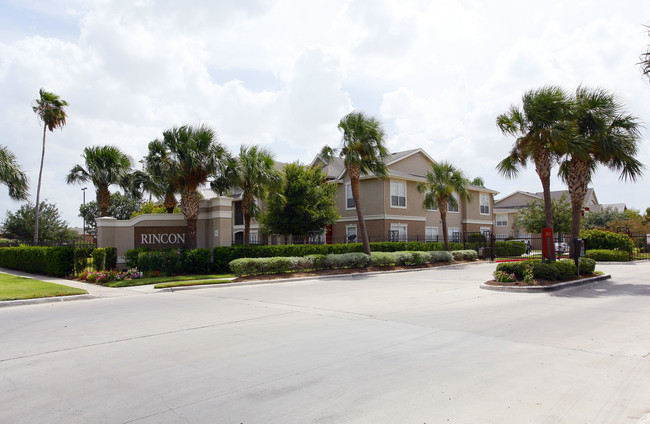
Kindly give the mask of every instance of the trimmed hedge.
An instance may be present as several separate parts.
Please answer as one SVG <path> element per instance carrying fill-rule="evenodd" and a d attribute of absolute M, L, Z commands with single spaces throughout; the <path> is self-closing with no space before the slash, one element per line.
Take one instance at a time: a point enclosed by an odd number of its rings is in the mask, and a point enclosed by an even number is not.
<path fill-rule="evenodd" d="M 630 260 L 630 254 L 626 251 L 615 250 L 599 249 L 592 249 L 585 252 L 585 258 L 591 259 L 595 261 L 612 261 L 625 262 Z"/>
<path fill-rule="evenodd" d="M 93 264 L 95 271 L 100 271 L 105 269 L 105 263 L 106 253 L 105 248 L 97 248 L 92 252 Z"/>
<path fill-rule="evenodd" d="M 517 241 L 495 241 L 495 250 L 496 256 L 503 256 L 507 257 L 520 256 L 526 253 L 526 243 Z"/>
<path fill-rule="evenodd" d="M 242 258 L 281 257 L 302 257 L 312 255 L 342 254 L 346 253 L 363 252 L 363 247 L 361 243 L 349 243 L 344 244 L 304 245 L 251 245 L 221 246 L 213 248 L 213 269 L 217 272 L 229 272 L 229 262 L 235 259 Z M 440 242 L 370 242 L 371 252 L 421 251 L 444 251 L 444 244 Z M 462 243 L 449 242 L 451 251 L 464 249 Z M 465 245 L 473 247 L 471 243 Z"/>
<path fill-rule="evenodd" d="M 452 255 L 454 260 L 476 260 L 478 259 L 478 255 L 477 251 L 473 250 L 459 250 L 450 252 Z"/>
<path fill-rule="evenodd" d="M 596 261 L 592 259 L 588 258 L 585 257 L 580 260 L 579 265 L 579 274 L 582 275 L 586 275 L 593 274 L 596 265 Z"/>
<path fill-rule="evenodd" d="M 544 263 L 540 260 L 529 260 L 513 262 L 505 262 L 497 265 L 496 271 L 502 271 L 510 274 L 514 274 L 518 281 L 523 281 L 525 270 L 532 269 L 534 278 L 544 279 L 552 281 L 561 280 L 568 280 L 577 278 L 578 276 L 574 261 L 566 259 L 549 263 Z M 586 262 L 585 264 L 580 266 L 581 274 L 592 274 L 595 267 L 595 263 Z"/>
<path fill-rule="evenodd" d="M 183 258 L 184 254 L 178 250 L 171 250 L 163 251 L 159 250 L 157 251 L 148 251 L 140 252 L 138 256 L 137 269 L 143 272 L 154 271 L 161 271 L 168 275 L 178 274 L 184 271 L 183 262 Z"/>
<path fill-rule="evenodd" d="M 38 274 L 44 274 L 58 276 L 63 276 L 72 274 L 74 267 L 74 248 L 71 246 L 54 246 L 50 247 L 38 246 L 20 246 L 16 247 L 0 247 L 0 267 L 3 267 Z"/>
<path fill-rule="evenodd" d="M 116 269 L 117 265 L 117 248 L 115 247 L 106 247 L 105 250 L 105 259 L 104 263 L 105 269 L 110 270 Z"/>
<path fill-rule="evenodd" d="M 634 243 L 631 237 L 626 234 L 615 233 L 610 231 L 597 230 L 584 230 L 580 233 L 580 237 L 585 240 L 588 240 L 586 246 L 588 250 L 601 249 L 625 251 L 631 254 L 634 250 Z"/>
<path fill-rule="evenodd" d="M 80 247 L 74 249 L 74 269 L 76 274 L 83 272 L 88 265 L 88 259 L 93 251 L 93 247 Z"/>

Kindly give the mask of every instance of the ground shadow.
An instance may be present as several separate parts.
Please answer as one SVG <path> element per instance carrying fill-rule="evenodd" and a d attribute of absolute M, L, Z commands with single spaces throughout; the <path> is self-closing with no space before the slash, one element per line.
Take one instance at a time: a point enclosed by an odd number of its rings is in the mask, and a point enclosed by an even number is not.
<path fill-rule="evenodd" d="M 565 289 L 550 293 L 554 297 L 571 297 L 596 298 L 622 296 L 650 296 L 650 285 L 646 284 L 619 284 L 608 280 L 598 282 L 570 288 Z"/>

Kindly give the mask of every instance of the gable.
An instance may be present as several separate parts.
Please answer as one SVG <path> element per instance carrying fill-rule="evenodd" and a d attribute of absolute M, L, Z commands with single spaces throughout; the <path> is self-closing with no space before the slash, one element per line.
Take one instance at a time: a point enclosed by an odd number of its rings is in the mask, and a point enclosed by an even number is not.
<path fill-rule="evenodd" d="M 421 152 L 417 152 L 387 165 L 388 171 L 394 171 L 401 172 L 413 175 L 426 176 L 427 172 L 431 170 L 431 160 L 426 155 Z"/>
<path fill-rule="evenodd" d="M 502 199 L 495 201 L 495 208 L 518 208 L 527 206 L 531 201 L 541 200 L 541 198 L 532 193 L 529 193 L 517 191 L 507 196 Z"/>

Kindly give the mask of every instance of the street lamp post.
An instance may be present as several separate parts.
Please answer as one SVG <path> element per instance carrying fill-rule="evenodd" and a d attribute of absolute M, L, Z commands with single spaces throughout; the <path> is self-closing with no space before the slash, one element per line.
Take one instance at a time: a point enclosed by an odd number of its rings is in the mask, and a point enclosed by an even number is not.
<path fill-rule="evenodd" d="M 83 214 L 83 239 L 84 243 L 86 241 L 85 236 L 86 231 L 85 222 L 85 214 Z M 85 209 L 85 192 L 87 188 L 88 187 L 84 187 L 81 189 L 83 193 L 83 204 L 84 208 Z M 86 211 L 84 210 L 84 212 Z"/>

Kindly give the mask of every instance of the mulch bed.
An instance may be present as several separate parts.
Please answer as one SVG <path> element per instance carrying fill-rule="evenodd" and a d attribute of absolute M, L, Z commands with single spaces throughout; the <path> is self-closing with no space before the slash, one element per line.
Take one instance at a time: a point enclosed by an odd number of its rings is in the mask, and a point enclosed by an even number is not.
<path fill-rule="evenodd" d="M 306 277 L 312 277 L 347 274 L 354 274 L 372 272 L 382 272 L 396 270 L 411 270 L 429 268 L 467 263 L 474 263 L 478 261 L 456 261 L 449 263 L 450 262 L 427 264 L 403 266 L 391 266 L 355 268 L 324 270 L 318 270 L 306 272 L 295 272 L 279 274 L 268 274 L 245 276 L 239 277 L 232 280 L 234 282 L 239 282 L 255 280 L 269 280 L 293 278 Z"/>
<path fill-rule="evenodd" d="M 486 285 L 497 286 L 535 287 L 542 287 L 551 286 L 568 281 L 577 281 L 588 278 L 590 278 L 600 275 L 598 274 L 591 274 L 589 275 L 580 275 L 578 279 L 562 280 L 555 280 L 533 279 L 529 284 L 523 281 L 509 282 L 499 282 L 492 280 L 485 282 Z"/>

